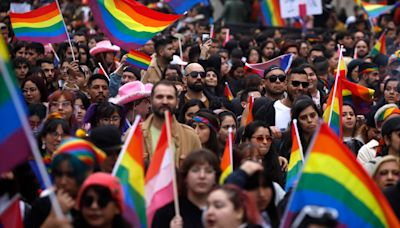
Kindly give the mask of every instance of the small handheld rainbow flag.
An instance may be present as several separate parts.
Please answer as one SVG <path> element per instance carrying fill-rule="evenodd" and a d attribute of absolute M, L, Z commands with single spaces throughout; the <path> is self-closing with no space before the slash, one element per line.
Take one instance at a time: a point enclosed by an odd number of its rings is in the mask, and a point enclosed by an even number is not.
<path fill-rule="evenodd" d="M 119 178 L 124 191 L 125 207 L 124 216 L 130 223 L 134 227 L 147 228 L 146 205 L 144 191 L 144 170 L 143 139 L 141 126 L 139 123 L 140 117 L 135 119 L 133 126 L 129 133 L 128 137 L 122 149 L 116 164 L 113 170 L 113 175 Z"/>
<path fill-rule="evenodd" d="M 285 191 L 287 191 L 295 185 L 303 166 L 303 162 L 304 162 L 302 145 L 300 140 L 298 131 L 297 126 L 297 121 L 298 120 L 294 119 L 292 125 L 291 131 L 292 139 L 292 147 L 289 161 L 287 174 L 286 179 Z"/>
<path fill-rule="evenodd" d="M 338 79 L 336 83 L 335 82 L 335 87 L 331 89 L 327 102 L 327 106 L 323 114 L 323 118 L 324 122 L 328 124 L 340 139 L 342 136 L 342 110 L 343 100 L 342 93 L 339 91 L 342 91 L 342 80 Z"/>
<path fill-rule="evenodd" d="M 372 49 L 370 55 L 374 57 L 375 56 L 379 54 L 387 55 L 386 46 L 386 32 L 383 32 L 379 39 L 378 40 L 375 45 Z"/>
<path fill-rule="evenodd" d="M 349 81 L 344 79 L 342 79 L 342 90 L 343 102 L 349 103 L 353 105 L 356 109 L 359 114 L 363 114 L 364 115 L 371 111 L 371 107 L 373 103 L 374 94 L 374 90 Z"/>
<path fill-rule="evenodd" d="M 233 135 L 232 128 L 229 128 L 228 131 L 228 138 L 226 141 L 224 152 L 221 161 L 220 166 L 222 173 L 220 177 L 219 183 L 222 185 L 227 177 L 233 172 Z"/>
<path fill-rule="evenodd" d="M 143 45 L 155 35 L 163 30 L 176 20 L 182 16 L 180 15 L 165 14 L 148 8 L 137 1 L 123 0 L 90 0 L 89 2 L 93 15 L 95 21 L 98 25 L 103 33 L 114 43 L 126 50 L 130 50 L 138 48 Z"/>
<path fill-rule="evenodd" d="M 68 39 L 62 15 L 58 8 L 57 3 L 53 1 L 53 3 L 31 11 L 24 13 L 9 13 L 12 27 L 15 34 L 18 39 L 28 41 L 34 42 L 38 42 L 43 44 L 54 43 L 58 43 L 63 42 Z"/>
<path fill-rule="evenodd" d="M 281 26 L 279 27 L 285 26 L 285 22 L 281 15 L 280 6 L 279 0 L 261 0 L 260 2 L 262 14 L 264 25 L 269 26 Z"/>
<path fill-rule="evenodd" d="M 253 114 L 253 110 L 254 98 L 253 96 L 249 96 L 248 99 L 248 112 L 246 120 L 246 126 L 252 122 L 253 122 L 254 119 Z"/>
<path fill-rule="evenodd" d="M 127 55 L 127 57 L 126 62 L 135 67 L 140 69 L 147 70 L 148 66 L 149 66 L 151 61 L 151 57 L 142 52 L 137 51 L 135 50 L 131 50 Z"/>
<path fill-rule="evenodd" d="M 316 131 L 309 147 L 310 149 L 300 178 L 297 185 L 294 190 L 290 200 L 282 223 L 282 227 L 297 227 L 293 223 L 296 215 L 307 205 L 313 205 L 325 208 L 331 208 L 337 212 L 337 227 L 400 227 L 399 221 L 393 211 L 383 194 L 365 170 L 357 161 L 352 153 L 330 129 L 325 123 L 322 123 L 319 129 Z"/>
<path fill-rule="evenodd" d="M 227 100 L 232 101 L 234 98 L 232 93 L 227 82 L 225 82 L 224 93 L 224 95 L 229 99 Z"/>
<path fill-rule="evenodd" d="M 385 13 L 393 9 L 396 5 L 392 5 L 376 4 L 364 2 L 362 0 L 362 5 L 364 9 L 367 13 L 370 19 L 371 18 L 376 18 Z"/>

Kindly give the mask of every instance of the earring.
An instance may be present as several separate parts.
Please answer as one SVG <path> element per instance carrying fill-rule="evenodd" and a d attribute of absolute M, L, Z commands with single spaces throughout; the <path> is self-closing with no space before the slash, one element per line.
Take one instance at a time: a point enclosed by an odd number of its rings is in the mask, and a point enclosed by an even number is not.
<path fill-rule="evenodd" d="M 45 141 L 42 141 L 42 148 L 41 146 L 42 150 L 44 150 L 46 149 Z"/>

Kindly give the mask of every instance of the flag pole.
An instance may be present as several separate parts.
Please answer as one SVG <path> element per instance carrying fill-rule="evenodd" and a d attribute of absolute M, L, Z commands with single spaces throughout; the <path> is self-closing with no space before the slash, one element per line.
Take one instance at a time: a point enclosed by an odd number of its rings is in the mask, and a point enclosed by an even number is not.
<path fill-rule="evenodd" d="M 139 124 L 141 117 L 140 115 L 137 115 L 135 118 L 133 125 L 130 129 L 129 132 L 128 136 L 120 152 L 117 160 L 113 168 L 112 172 L 112 176 L 116 176 L 117 172 L 118 169 L 126 152 L 129 145 L 129 143 L 131 139 Z"/>
<path fill-rule="evenodd" d="M 180 58 L 183 62 L 183 55 L 182 46 L 182 42 L 180 37 L 178 37 L 179 50 L 180 54 Z M 184 67 L 182 64 L 181 66 L 181 71 L 183 74 L 184 69 Z"/>
<path fill-rule="evenodd" d="M 171 160 L 172 158 L 171 163 L 172 161 L 174 165 L 172 166 L 173 182 L 174 204 L 175 208 L 175 216 L 180 216 L 180 212 L 178 195 L 177 188 L 176 172 L 175 157 L 175 153 L 172 148 L 172 143 L 171 128 L 170 123 L 171 125 L 169 111 L 165 111 L 164 113 L 166 126 L 167 131 L 168 147 L 169 152 L 170 150 Z"/>
<path fill-rule="evenodd" d="M 303 161 L 304 161 L 303 149 L 302 146 L 300 138 L 298 129 L 297 124 L 297 119 L 293 119 L 293 123 L 295 131 L 296 139 L 298 143 L 301 156 Z"/>
<path fill-rule="evenodd" d="M 73 61 L 76 61 L 75 55 L 73 49 L 70 36 L 65 23 L 63 16 L 58 0 L 55 0 L 58 9 L 62 18 L 63 23 L 65 31 L 67 35 L 69 44 L 71 50 Z"/>
<path fill-rule="evenodd" d="M 43 159 L 37 145 L 36 141 L 33 136 L 33 134 L 29 126 L 24 109 L 23 105 L 20 101 L 19 96 L 14 86 L 12 81 L 11 76 L 7 70 L 4 60 L 0 57 L 0 70 L 3 75 L 3 78 L 8 89 L 9 89 L 12 101 L 15 106 L 17 113 L 17 117 L 21 122 L 23 130 L 26 136 L 36 162 L 38 166 L 39 172 L 43 180 L 46 189 L 52 189 L 52 185 L 44 164 Z M 56 197 L 55 192 L 51 190 L 49 196 L 52 207 L 54 209 L 57 219 L 63 219 L 64 215 L 62 211 L 59 203 Z"/>
<path fill-rule="evenodd" d="M 228 134 L 229 150 L 229 154 L 231 163 L 230 166 L 230 170 L 232 174 L 233 171 L 233 143 L 232 134 L 233 130 L 232 132 L 232 127 L 229 127 L 228 130 Z"/>
<path fill-rule="evenodd" d="M 109 76 L 100 62 L 98 62 L 98 64 L 100 68 L 104 73 L 105 75 L 108 79 L 110 82 L 110 77 Z"/>
<path fill-rule="evenodd" d="M 334 88 L 332 96 L 332 101 L 330 109 L 329 117 L 328 122 L 329 127 L 330 125 L 333 113 L 334 106 L 336 93 L 337 91 L 337 86 L 339 78 L 340 72 L 340 66 L 343 55 L 343 46 L 340 46 L 339 58 L 337 70 L 335 80 Z"/>

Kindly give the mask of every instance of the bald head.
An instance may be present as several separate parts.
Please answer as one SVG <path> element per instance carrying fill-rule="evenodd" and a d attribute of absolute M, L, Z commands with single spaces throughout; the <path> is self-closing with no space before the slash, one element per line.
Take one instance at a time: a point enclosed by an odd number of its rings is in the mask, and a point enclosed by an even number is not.
<path fill-rule="evenodd" d="M 200 64 L 196 63 L 191 63 L 187 65 L 185 69 L 185 73 L 186 75 L 194 71 L 200 72 L 204 72 L 205 71 L 203 67 Z"/>

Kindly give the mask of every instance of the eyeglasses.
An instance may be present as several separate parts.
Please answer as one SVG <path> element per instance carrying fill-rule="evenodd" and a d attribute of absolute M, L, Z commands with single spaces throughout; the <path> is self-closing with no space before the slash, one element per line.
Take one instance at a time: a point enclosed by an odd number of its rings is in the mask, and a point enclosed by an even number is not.
<path fill-rule="evenodd" d="M 263 143 L 265 139 L 267 142 L 272 142 L 272 137 L 270 136 L 263 136 L 259 135 L 261 136 L 254 136 L 251 138 L 255 138 L 258 143 Z"/>
<path fill-rule="evenodd" d="M 188 76 L 189 76 L 193 78 L 197 78 L 199 74 L 201 78 L 205 78 L 206 77 L 206 73 L 204 72 L 192 71 L 194 72 L 191 72 L 185 75 Z"/>
<path fill-rule="evenodd" d="M 279 75 L 272 75 L 266 78 L 272 83 L 276 82 L 278 79 L 280 82 L 284 82 L 286 80 L 286 76 L 283 74 Z"/>
<path fill-rule="evenodd" d="M 109 197 L 98 197 L 96 201 L 93 196 L 84 196 L 82 199 L 81 204 L 83 207 L 90 208 L 95 200 L 98 206 L 98 207 L 102 209 L 106 207 L 112 199 Z"/>
<path fill-rule="evenodd" d="M 309 86 L 309 82 L 296 81 L 292 81 L 291 83 L 293 87 L 299 87 L 301 84 L 303 88 L 308 88 Z"/>
<path fill-rule="evenodd" d="M 59 102 L 55 101 L 53 101 L 50 103 L 50 107 L 59 107 L 61 106 L 63 108 L 68 108 L 66 107 L 71 106 L 71 101 L 63 101 Z"/>

